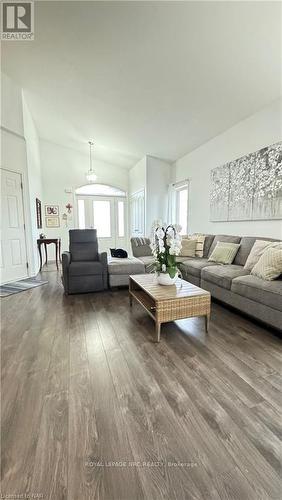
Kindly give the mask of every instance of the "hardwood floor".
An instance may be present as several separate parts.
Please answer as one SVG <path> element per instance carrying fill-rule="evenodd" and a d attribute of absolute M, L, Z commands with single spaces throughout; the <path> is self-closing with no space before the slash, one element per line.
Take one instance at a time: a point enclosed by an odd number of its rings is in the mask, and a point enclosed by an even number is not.
<path fill-rule="evenodd" d="M 217 499 L 256 500 L 281 498 L 282 429 L 281 424 L 281 375 L 282 355 L 281 340 L 270 331 L 216 304 L 212 304 L 210 332 L 206 335 L 203 319 L 191 319 L 163 325 L 160 344 L 153 343 L 154 323 L 137 303 L 130 311 L 127 290 L 64 297 L 58 273 L 49 265 L 49 272 L 41 272 L 50 284 L 2 299 L 1 394 L 2 453 L 1 458 L 2 498 L 20 495 L 53 500 L 148 500 Z"/>

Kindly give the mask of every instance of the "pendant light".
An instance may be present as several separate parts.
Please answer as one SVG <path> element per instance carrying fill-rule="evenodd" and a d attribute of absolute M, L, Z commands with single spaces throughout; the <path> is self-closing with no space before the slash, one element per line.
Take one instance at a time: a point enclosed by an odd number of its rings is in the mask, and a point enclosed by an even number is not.
<path fill-rule="evenodd" d="M 91 140 L 88 141 L 89 147 L 89 155 L 90 167 L 87 173 L 86 174 L 86 178 L 89 184 L 90 183 L 94 183 L 97 178 L 97 176 L 93 170 L 92 163 L 92 148 L 94 144 L 95 143 Z"/>

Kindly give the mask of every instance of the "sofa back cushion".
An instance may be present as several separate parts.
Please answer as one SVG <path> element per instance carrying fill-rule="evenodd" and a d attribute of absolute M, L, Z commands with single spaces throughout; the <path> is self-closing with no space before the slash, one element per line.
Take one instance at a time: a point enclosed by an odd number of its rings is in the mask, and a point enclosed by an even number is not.
<path fill-rule="evenodd" d="M 69 247 L 70 252 L 72 261 L 98 261 L 98 250 L 97 233 L 96 229 L 86 229 L 84 230 L 70 230 L 69 233 L 70 242 Z"/>
<path fill-rule="evenodd" d="M 209 250 L 208 255 L 208 257 L 210 257 L 218 242 L 230 243 L 234 243 L 239 244 L 241 239 L 241 237 L 240 236 L 222 235 L 216 235 L 214 238 Z"/>
<path fill-rule="evenodd" d="M 235 264 L 244 266 L 246 263 L 248 257 L 256 240 L 273 241 L 279 241 L 270 238 L 258 237 L 251 237 L 245 236 L 241 238 L 239 251 L 238 252 L 235 258 L 234 263 Z"/>
<path fill-rule="evenodd" d="M 209 234 L 205 234 L 204 248 L 203 251 L 203 257 L 206 258 L 208 257 L 210 248 L 214 240 L 215 236 L 216 235 Z"/>
<path fill-rule="evenodd" d="M 152 255 L 152 251 L 150 247 L 150 240 L 149 238 L 137 237 L 132 237 L 131 240 L 131 244 L 133 256 L 138 258 L 141 257 L 146 256 L 150 256 Z"/>

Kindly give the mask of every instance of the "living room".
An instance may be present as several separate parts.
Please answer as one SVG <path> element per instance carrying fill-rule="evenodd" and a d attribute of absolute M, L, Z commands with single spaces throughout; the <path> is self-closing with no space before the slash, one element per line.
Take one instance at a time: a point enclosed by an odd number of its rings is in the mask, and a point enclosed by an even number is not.
<path fill-rule="evenodd" d="M 19 3 L 3 1 L 1 5 L 2 70 L 1 75 L 1 368 L 1 498 L 95 499 L 109 500 L 156 499 L 279 499 L 281 492 L 282 155 L 281 17 L 282 6 L 280 1 L 135 1 L 23 1 Z"/>

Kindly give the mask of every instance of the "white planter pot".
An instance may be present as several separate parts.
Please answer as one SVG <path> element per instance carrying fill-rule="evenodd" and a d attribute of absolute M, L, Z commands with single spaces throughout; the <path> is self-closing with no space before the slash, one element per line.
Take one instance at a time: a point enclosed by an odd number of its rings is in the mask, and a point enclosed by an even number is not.
<path fill-rule="evenodd" d="M 162 285 L 171 285 L 175 284 L 176 281 L 178 277 L 178 276 L 177 272 L 174 278 L 171 278 L 169 274 L 167 273 L 160 273 L 157 278 L 159 284 Z"/>

